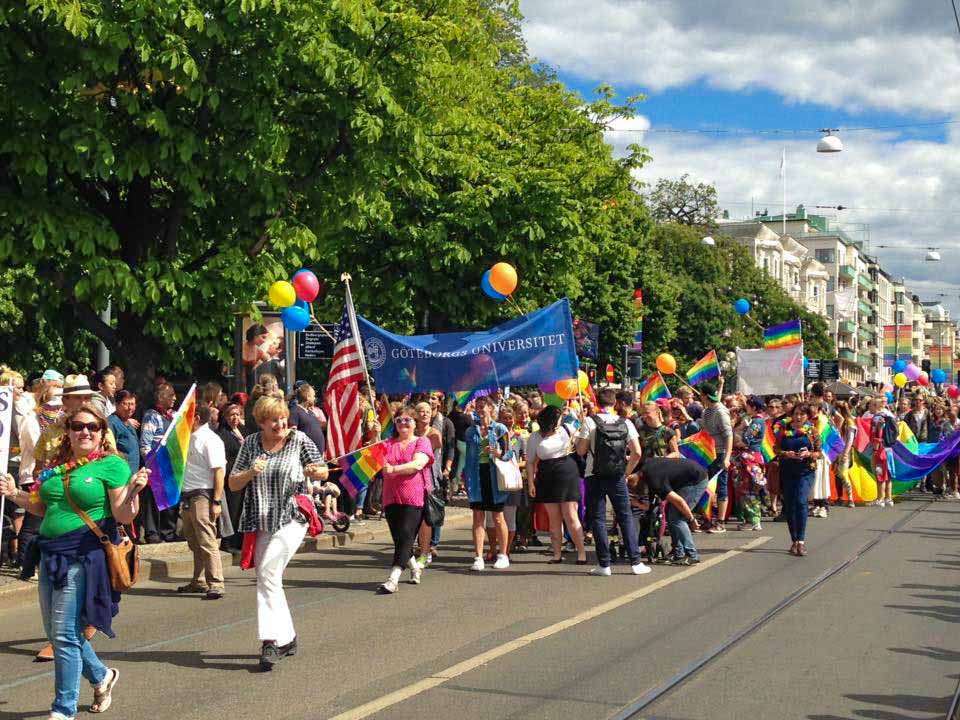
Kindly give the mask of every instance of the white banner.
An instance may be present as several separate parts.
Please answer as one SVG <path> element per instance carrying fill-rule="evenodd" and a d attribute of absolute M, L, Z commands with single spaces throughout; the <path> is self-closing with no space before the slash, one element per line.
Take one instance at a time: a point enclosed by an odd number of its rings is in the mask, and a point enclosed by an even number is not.
<path fill-rule="evenodd" d="M 736 349 L 737 363 L 738 391 L 748 395 L 778 395 L 792 393 L 802 393 L 804 389 L 803 356 L 803 344 L 776 349 Z"/>
<path fill-rule="evenodd" d="M 851 320 L 855 319 L 857 310 L 857 291 L 855 286 L 851 286 L 850 288 L 840 291 L 834 293 L 834 304 L 835 314 L 837 318 Z"/>

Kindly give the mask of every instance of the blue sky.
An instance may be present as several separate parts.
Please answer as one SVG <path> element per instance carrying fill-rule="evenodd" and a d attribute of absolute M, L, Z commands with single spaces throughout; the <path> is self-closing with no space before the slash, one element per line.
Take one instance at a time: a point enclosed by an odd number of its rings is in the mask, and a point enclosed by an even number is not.
<path fill-rule="evenodd" d="M 618 151 L 632 141 L 648 147 L 653 160 L 636 174 L 639 181 L 650 184 L 661 178 L 689 174 L 692 180 L 715 184 L 722 207 L 737 219 L 750 215 L 751 203 L 779 214 L 783 188 L 778 172 L 781 151 L 787 154 L 787 206 L 844 205 L 844 212 L 822 211 L 839 223 L 858 228 L 890 274 L 906 277 L 912 290 L 927 300 L 944 293 L 955 319 L 960 313 L 960 124 L 912 128 L 840 132 L 845 151 L 831 155 L 814 152 L 821 127 L 858 128 L 960 120 L 960 40 L 949 3 L 938 0 L 778 0 L 773 4 L 748 0 L 521 0 L 525 38 L 532 56 L 555 69 L 566 84 L 588 98 L 599 83 L 611 84 L 623 98 L 640 92 L 647 96 L 634 120 L 617 122 L 607 137 Z M 673 128 L 718 128 L 741 131 L 721 134 L 657 132 Z M 943 263 L 924 263 L 925 246 L 941 247 Z M 776 128 L 798 129 L 808 132 L 773 134 L 759 131 Z"/>

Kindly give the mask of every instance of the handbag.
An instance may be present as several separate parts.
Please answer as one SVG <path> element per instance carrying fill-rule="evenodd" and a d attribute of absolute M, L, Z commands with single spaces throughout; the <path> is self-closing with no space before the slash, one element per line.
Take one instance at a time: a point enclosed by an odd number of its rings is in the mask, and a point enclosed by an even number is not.
<path fill-rule="evenodd" d="M 494 464 L 496 469 L 498 489 L 502 492 L 517 492 L 523 490 L 523 482 L 521 473 L 518 464 L 512 461 L 504 460 L 497 458 L 493 458 Z"/>
<path fill-rule="evenodd" d="M 431 528 L 443 526 L 445 518 L 445 504 L 443 500 L 434 493 L 424 490 L 424 522 Z"/>
<path fill-rule="evenodd" d="M 73 510 L 99 539 L 106 556 L 107 566 L 113 590 L 122 593 L 132 588 L 138 582 L 140 565 L 140 549 L 127 535 L 122 526 L 118 524 L 118 529 L 120 540 L 119 544 L 114 544 L 106 533 L 83 511 L 75 504 L 69 493 L 69 475 L 64 475 L 63 484 L 65 497 Z"/>
<path fill-rule="evenodd" d="M 561 428 L 568 437 L 569 452 L 568 457 L 572 458 L 576 464 L 579 475 L 581 478 L 585 477 L 586 471 L 586 456 L 582 456 L 576 452 L 575 443 L 575 439 L 572 433 L 566 428 L 568 427 L 562 425 Z"/>

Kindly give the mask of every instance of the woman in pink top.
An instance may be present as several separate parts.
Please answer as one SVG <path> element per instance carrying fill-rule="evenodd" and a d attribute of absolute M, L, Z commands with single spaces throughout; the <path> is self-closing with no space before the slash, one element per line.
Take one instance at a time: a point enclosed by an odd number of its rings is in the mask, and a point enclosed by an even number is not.
<path fill-rule="evenodd" d="M 415 424 L 413 408 L 405 407 L 396 413 L 394 420 L 397 436 L 385 442 L 386 456 L 383 471 L 383 497 L 384 513 L 390 529 L 395 548 L 390 578 L 378 588 L 380 593 L 387 594 L 395 593 L 404 567 L 410 568 L 412 584 L 420 584 L 421 570 L 413 555 L 413 547 L 423 516 L 425 492 L 432 492 L 433 484 L 432 473 L 428 468 L 435 461 L 431 441 L 426 437 L 418 437 L 414 434 Z"/>

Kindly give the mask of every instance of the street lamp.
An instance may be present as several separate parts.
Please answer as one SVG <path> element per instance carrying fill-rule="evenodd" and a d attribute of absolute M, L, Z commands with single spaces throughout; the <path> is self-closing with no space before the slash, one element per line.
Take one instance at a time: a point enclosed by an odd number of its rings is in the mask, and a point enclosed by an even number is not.
<path fill-rule="evenodd" d="M 820 131 L 826 134 L 821 138 L 817 145 L 817 152 L 824 153 L 835 153 L 843 151 L 842 141 L 836 136 L 831 133 L 840 131 L 837 129 L 825 128 Z"/>

